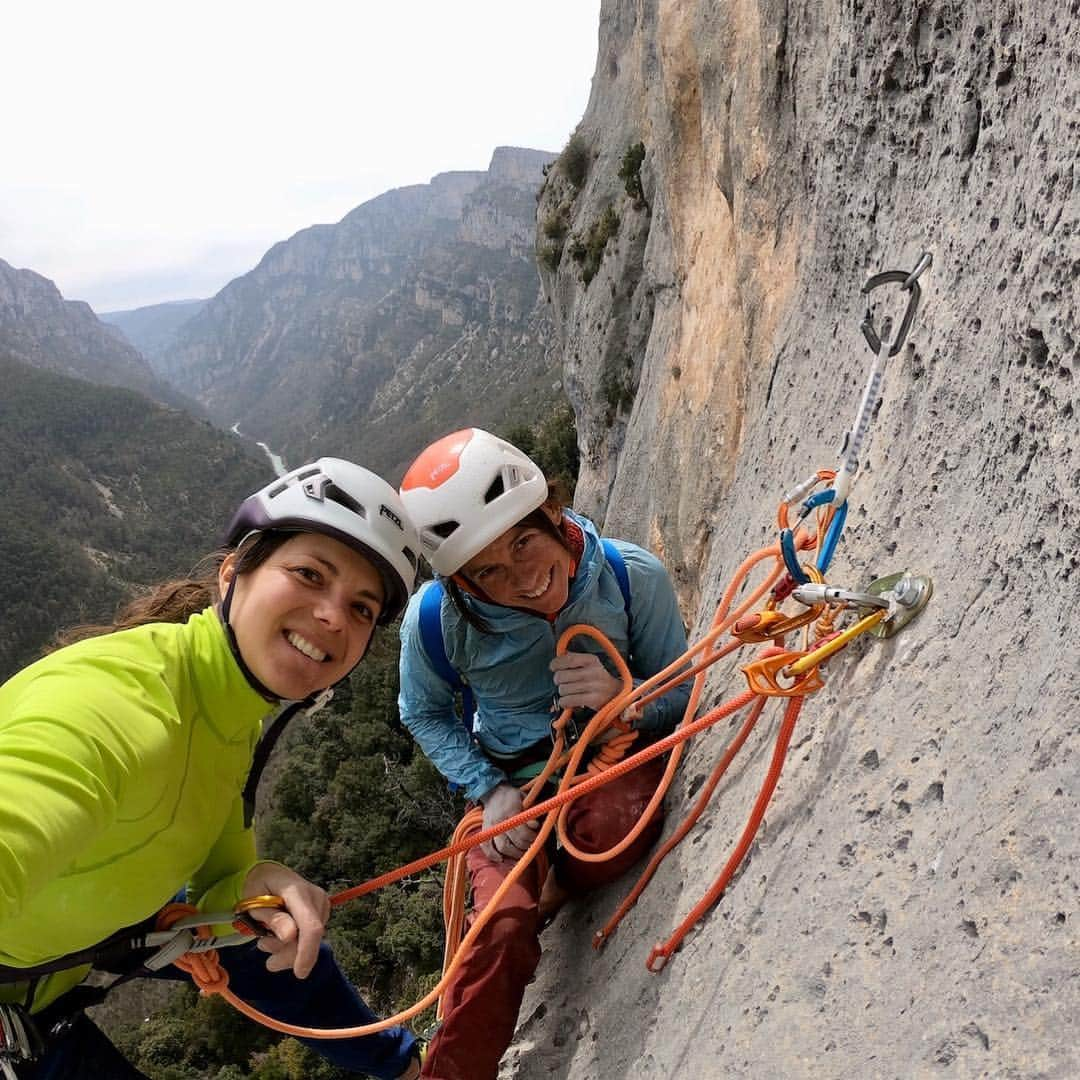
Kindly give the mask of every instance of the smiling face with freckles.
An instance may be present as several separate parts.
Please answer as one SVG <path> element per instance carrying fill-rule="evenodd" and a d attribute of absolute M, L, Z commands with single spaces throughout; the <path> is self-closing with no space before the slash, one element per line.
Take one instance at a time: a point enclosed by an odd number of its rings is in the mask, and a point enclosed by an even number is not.
<path fill-rule="evenodd" d="M 489 600 L 501 605 L 529 610 L 547 616 L 556 614 L 566 603 L 569 593 L 569 584 L 573 563 L 572 555 L 562 543 L 550 533 L 533 525 L 522 523 L 512 527 L 483 549 L 462 567 L 460 573 Z M 556 526 L 561 519 L 561 510 L 547 502 L 541 509 Z"/>
<path fill-rule="evenodd" d="M 339 682 L 358 663 L 367 649 L 383 604 L 384 592 L 379 574 L 367 559 L 338 540 L 315 532 L 293 535 L 253 571 L 237 575 L 229 618 L 241 656 L 255 677 L 281 699 L 298 700 Z M 228 555 L 219 570 L 219 588 L 224 596 L 235 573 L 235 553 Z"/>

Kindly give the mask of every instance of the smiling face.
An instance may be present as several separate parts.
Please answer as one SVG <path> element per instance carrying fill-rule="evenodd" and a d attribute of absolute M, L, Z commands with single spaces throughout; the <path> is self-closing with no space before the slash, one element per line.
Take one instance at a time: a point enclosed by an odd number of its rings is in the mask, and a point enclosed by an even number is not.
<path fill-rule="evenodd" d="M 569 592 L 569 583 L 573 562 L 570 552 L 550 533 L 531 525 L 516 525 L 488 545 L 462 567 L 460 572 L 493 603 L 529 610 L 545 615 L 554 615 L 565 605 Z M 557 525 L 562 515 L 558 508 L 546 504 L 541 509 Z"/>
<path fill-rule="evenodd" d="M 357 664 L 367 648 L 385 597 L 380 576 L 369 561 L 343 543 L 322 534 L 306 533 L 292 536 L 253 571 L 237 576 L 229 618 L 241 656 L 259 682 L 283 699 L 302 699 L 337 682 Z M 219 573 L 219 586 L 224 596 L 235 573 L 235 552 L 226 558 Z"/>

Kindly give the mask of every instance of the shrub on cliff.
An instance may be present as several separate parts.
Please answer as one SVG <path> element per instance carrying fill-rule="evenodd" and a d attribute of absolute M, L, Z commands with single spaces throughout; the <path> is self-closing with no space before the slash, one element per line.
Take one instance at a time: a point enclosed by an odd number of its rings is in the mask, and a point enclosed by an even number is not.
<path fill-rule="evenodd" d="M 568 141 L 559 159 L 562 170 L 575 188 L 580 188 L 583 184 L 587 175 L 590 161 L 590 153 L 588 145 L 582 136 L 575 132 Z"/>
<path fill-rule="evenodd" d="M 550 413 L 535 427 L 518 425 L 504 433 L 504 437 L 530 456 L 543 471 L 548 480 L 557 483 L 563 490 L 559 493 L 572 500 L 577 481 L 580 464 L 575 415 L 568 402 L 563 402 Z"/>
<path fill-rule="evenodd" d="M 645 148 L 643 143 L 639 141 L 628 148 L 622 159 L 618 174 L 619 178 L 623 180 L 626 193 L 633 199 L 635 208 L 641 209 L 645 204 L 644 196 L 640 172 L 645 154 Z"/>
<path fill-rule="evenodd" d="M 576 238 L 570 246 L 569 251 L 574 260 L 582 264 L 582 280 L 587 286 L 591 281 L 600 267 L 608 240 L 617 234 L 621 221 L 613 207 L 609 205 L 590 227 L 584 237 Z"/>

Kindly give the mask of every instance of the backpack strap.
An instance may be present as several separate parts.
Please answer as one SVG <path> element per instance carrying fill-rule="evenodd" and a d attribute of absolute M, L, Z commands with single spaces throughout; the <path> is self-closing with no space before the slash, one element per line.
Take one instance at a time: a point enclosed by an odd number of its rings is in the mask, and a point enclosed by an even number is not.
<path fill-rule="evenodd" d="M 442 631 L 441 614 L 442 600 L 445 593 L 444 585 L 436 579 L 422 594 L 419 612 L 419 627 L 422 645 L 435 671 L 456 693 L 461 695 L 462 707 L 462 721 L 469 735 L 473 733 L 475 713 L 475 700 L 471 690 L 448 660 Z"/>
<path fill-rule="evenodd" d="M 618 549 L 611 540 L 605 538 L 601 540 L 606 559 L 616 577 L 624 602 L 624 609 L 627 617 L 628 633 L 629 640 L 632 624 L 631 595 L 628 572 L 622 556 Z"/>

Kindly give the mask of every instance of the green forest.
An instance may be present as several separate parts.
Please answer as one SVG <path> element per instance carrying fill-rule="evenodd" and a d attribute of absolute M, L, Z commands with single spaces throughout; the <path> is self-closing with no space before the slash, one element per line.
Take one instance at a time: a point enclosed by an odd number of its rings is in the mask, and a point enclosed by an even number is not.
<path fill-rule="evenodd" d="M 218 545 L 229 515 L 241 497 L 272 477 L 268 461 L 259 459 L 239 440 L 183 412 L 162 406 L 135 392 L 98 385 L 40 370 L 0 356 L 0 482 L 4 495 L 0 541 L 6 556 L 0 564 L 0 592 L 4 613 L 0 637 L 0 681 L 37 656 L 61 626 L 106 620 L 134 587 L 185 574 L 200 557 Z"/>

